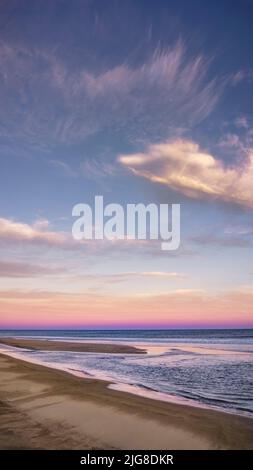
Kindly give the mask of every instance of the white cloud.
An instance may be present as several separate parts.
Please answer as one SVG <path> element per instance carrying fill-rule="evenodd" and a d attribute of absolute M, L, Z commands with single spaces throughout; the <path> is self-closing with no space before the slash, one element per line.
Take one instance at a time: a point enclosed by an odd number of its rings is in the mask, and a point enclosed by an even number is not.
<path fill-rule="evenodd" d="M 154 145 L 150 145 L 145 153 L 141 153 L 119 156 L 119 161 L 137 175 L 148 179 L 154 182 L 166 185 L 190 197 L 199 199 L 204 198 L 215 199 L 238 204 L 245 207 L 253 209 L 253 188 L 252 184 L 253 176 L 253 151 L 249 152 L 247 158 L 243 163 L 228 167 L 222 161 L 217 159 L 210 154 L 200 148 L 198 144 L 187 140 L 177 139 Z"/>

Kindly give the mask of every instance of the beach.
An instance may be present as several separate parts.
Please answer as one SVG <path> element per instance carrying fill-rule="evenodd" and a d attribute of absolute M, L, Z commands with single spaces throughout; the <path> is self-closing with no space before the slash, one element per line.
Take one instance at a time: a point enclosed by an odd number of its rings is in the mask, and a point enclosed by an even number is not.
<path fill-rule="evenodd" d="M 0 449 L 147 449 L 253 449 L 253 420 L 249 418 L 207 409 L 154 400 L 115 390 L 109 389 L 106 381 L 80 377 L 61 371 L 0 354 Z"/>
<path fill-rule="evenodd" d="M 133 353 L 138 354 L 143 354 L 146 352 L 143 350 L 132 346 L 126 345 L 117 344 L 97 343 L 83 343 L 63 341 L 55 341 L 34 339 L 0 338 L 0 345 L 2 344 L 22 349 L 27 348 L 31 350 L 44 351 L 61 351 L 94 353 L 102 353 L 125 354 L 129 354 Z"/>

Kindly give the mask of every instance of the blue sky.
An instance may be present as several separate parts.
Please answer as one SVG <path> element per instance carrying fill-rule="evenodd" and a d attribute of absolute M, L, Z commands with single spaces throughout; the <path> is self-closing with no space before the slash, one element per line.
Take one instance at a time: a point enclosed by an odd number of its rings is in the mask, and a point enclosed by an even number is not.
<path fill-rule="evenodd" d="M 171 326 L 208 325 L 252 325 L 253 275 L 252 263 L 253 155 L 253 92 L 252 33 L 253 5 L 250 0 L 201 2 L 197 1 L 130 1 L 54 0 L 50 2 L 10 0 L 0 3 L 0 169 L 0 275 L 1 279 L 0 306 L 3 326 L 47 325 L 52 317 L 55 325 L 67 324 L 124 326 L 134 324 Z M 155 243 L 117 244 L 100 244 L 78 248 L 71 240 L 72 206 L 79 202 L 93 203 L 96 194 L 102 194 L 106 202 L 181 203 L 182 242 L 178 252 L 163 254 Z M 74 297 L 77 303 L 72 312 Z M 136 166 L 136 155 L 140 161 Z"/>

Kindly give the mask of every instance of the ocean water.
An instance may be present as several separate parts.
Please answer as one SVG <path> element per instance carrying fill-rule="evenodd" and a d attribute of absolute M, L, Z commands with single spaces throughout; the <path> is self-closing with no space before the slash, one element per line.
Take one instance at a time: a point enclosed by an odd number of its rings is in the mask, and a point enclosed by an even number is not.
<path fill-rule="evenodd" d="M 110 387 L 162 400 L 189 404 L 195 406 L 204 406 L 253 417 L 253 330 L 239 330 L 117 330 L 95 331 L 37 331 L 0 331 L 0 336 L 8 336 L 53 339 L 53 340 L 103 342 L 130 344 L 145 349 L 148 353 L 144 355 L 132 354 L 111 354 L 37 351 L 25 350 L 0 345 L 0 351 L 31 361 L 66 370 L 74 374 L 106 379 L 111 383 Z"/>

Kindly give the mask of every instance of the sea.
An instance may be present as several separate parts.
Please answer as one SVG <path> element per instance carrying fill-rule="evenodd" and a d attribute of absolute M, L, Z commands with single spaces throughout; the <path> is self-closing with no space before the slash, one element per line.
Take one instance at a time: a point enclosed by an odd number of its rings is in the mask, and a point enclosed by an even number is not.
<path fill-rule="evenodd" d="M 114 354 L 63 352 L 24 350 L 8 346 L 0 345 L 0 352 L 32 362 L 63 370 L 82 377 L 92 377 L 108 381 L 108 386 L 113 389 L 121 390 L 159 400 L 219 410 L 226 412 L 253 417 L 253 329 L 185 330 L 148 330 L 0 330 L 0 337 L 30 338 L 85 342 L 112 343 L 132 345 L 145 350 L 147 354 Z"/>

